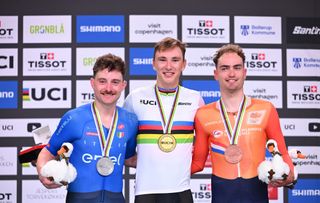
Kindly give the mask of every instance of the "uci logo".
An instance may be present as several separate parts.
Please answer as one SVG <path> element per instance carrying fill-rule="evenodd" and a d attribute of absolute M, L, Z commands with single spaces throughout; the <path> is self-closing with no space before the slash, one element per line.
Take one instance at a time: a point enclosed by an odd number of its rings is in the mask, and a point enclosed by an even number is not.
<path fill-rule="evenodd" d="M 11 69 L 14 67 L 14 57 L 12 56 L 0 56 L 0 69 L 4 69 L 8 68 Z"/>
<path fill-rule="evenodd" d="M 31 98 L 36 101 L 40 101 L 45 99 L 46 97 L 50 99 L 51 100 L 55 101 L 62 100 L 67 100 L 67 88 L 49 88 L 51 89 L 41 88 L 40 90 L 35 88 L 31 88 L 29 94 L 30 98 Z"/>
<path fill-rule="evenodd" d="M 149 105 L 156 105 L 156 101 L 150 100 L 141 99 L 140 102 L 140 104 Z"/>

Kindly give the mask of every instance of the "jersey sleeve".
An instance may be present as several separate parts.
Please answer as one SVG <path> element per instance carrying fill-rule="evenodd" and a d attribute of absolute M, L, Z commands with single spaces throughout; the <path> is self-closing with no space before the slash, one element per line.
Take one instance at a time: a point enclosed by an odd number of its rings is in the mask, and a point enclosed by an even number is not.
<path fill-rule="evenodd" d="M 268 139 L 273 139 L 277 142 L 278 148 L 285 162 L 289 165 L 291 170 L 293 171 L 293 167 L 294 167 L 291 159 L 288 153 L 286 146 L 285 140 L 281 130 L 279 118 L 278 114 L 275 107 L 271 104 L 271 108 L 270 113 L 268 120 L 268 122 L 266 128 Z"/>
<path fill-rule="evenodd" d="M 67 112 L 68 113 L 64 114 L 59 123 L 57 128 L 50 139 L 49 142 L 48 146 L 46 147 L 51 154 L 55 156 L 57 155 L 57 151 L 60 149 L 61 145 L 65 142 L 71 142 L 78 138 L 76 137 L 81 134 L 81 130 L 80 126 L 82 125 L 78 119 L 78 115 Z"/>
<path fill-rule="evenodd" d="M 208 154 L 208 144 L 209 140 L 208 139 L 208 135 L 206 134 L 201 122 L 198 117 L 199 117 L 199 110 L 196 114 L 195 119 L 195 141 L 194 145 L 192 161 L 191 170 L 191 174 L 198 172 L 203 170 Z"/>

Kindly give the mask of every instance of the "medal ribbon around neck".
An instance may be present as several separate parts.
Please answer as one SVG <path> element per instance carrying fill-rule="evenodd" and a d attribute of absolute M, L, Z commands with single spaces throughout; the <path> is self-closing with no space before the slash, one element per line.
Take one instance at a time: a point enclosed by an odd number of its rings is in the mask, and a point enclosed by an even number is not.
<path fill-rule="evenodd" d="M 163 106 L 161 102 L 160 93 L 157 86 L 155 86 L 155 92 L 156 98 L 158 105 L 161 116 L 162 121 L 163 133 L 166 134 L 170 134 L 173 122 L 173 118 L 175 113 L 178 102 L 178 101 L 180 86 L 178 86 L 176 91 L 174 100 L 169 117 L 168 122 L 166 122 L 165 114 L 163 108 Z"/>
<path fill-rule="evenodd" d="M 93 116 L 97 130 L 99 136 L 99 140 L 101 148 L 102 155 L 105 156 L 109 157 L 109 154 L 112 142 L 115 134 L 116 128 L 118 121 L 118 112 L 117 107 L 115 110 L 112 117 L 112 121 L 110 127 L 107 138 L 107 141 L 105 135 L 103 128 L 103 124 L 102 124 L 100 115 L 98 110 L 93 101 L 91 107 Z"/>
<path fill-rule="evenodd" d="M 230 144 L 237 144 L 239 135 L 240 135 L 240 131 L 243 120 L 245 114 L 247 101 L 246 97 L 244 96 L 242 101 L 239 107 L 238 112 L 239 112 L 237 116 L 235 124 L 233 130 L 232 128 L 227 111 L 223 102 L 221 98 L 219 101 L 220 107 L 220 114 L 221 116 L 230 141 Z"/>

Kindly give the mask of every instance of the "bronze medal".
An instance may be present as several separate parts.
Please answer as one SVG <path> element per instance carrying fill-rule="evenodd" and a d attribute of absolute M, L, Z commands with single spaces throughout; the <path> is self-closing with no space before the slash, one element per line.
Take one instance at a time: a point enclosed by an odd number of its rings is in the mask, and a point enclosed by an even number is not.
<path fill-rule="evenodd" d="M 114 168 L 114 164 L 111 159 L 105 156 L 101 157 L 97 162 L 96 167 L 99 174 L 103 176 L 107 176 L 111 174 L 113 172 Z"/>
<path fill-rule="evenodd" d="M 232 164 L 235 164 L 240 162 L 242 158 L 242 151 L 240 147 L 234 144 L 233 144 L 231 145 L 230 145 L 226 148 L 225 153 L 225 157 L 226 161 Z"/>
<path fill-rule="evenodd" d="M 174 150 L 176 146 L 176 140 L 174 136 L 170 134 L 164 134 L 160 136 L 158 140 L 158 145 L 161 151 L 166 152 L 170 152 Z"/>

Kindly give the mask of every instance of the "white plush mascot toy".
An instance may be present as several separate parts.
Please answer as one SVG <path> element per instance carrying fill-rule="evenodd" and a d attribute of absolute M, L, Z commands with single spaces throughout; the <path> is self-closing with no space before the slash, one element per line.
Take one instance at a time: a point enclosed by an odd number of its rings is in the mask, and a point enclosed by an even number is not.
<path fill-rule="evenodd" d="M 60 149 L 57 153 L 58 154 L 56 158 L 47 162 L 42 168 L 41 171 L 41 175 L 48 178 L 58 184 L 65 185 L 65 186 L 74 181 L 77 175 L 77 172 L 74 166 L 69 161 L 70 156 L 73 150 L 73 145 L 70 143 L 63 143 Z"/>
<path fill-rule="evenodd" d="M 272 155 L 272 161 L 266 160 L 262 162 L 261 162 L 258 168 L 258 176 L 260 180 L 268 184 L 269 184 L 270 180 L 285 180 L 287 177 L 290 171 L 290 169 L 287 163 L 285 163 L 278 149 L 276 140 L 271 139 L 266 143 L 266 147 L 268 150 Z"/>

